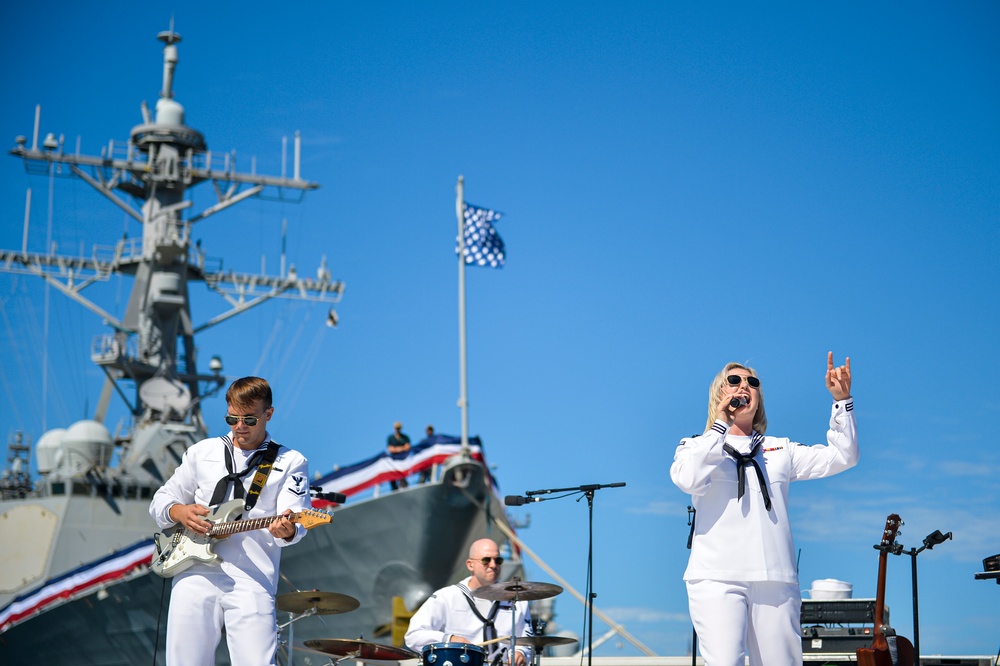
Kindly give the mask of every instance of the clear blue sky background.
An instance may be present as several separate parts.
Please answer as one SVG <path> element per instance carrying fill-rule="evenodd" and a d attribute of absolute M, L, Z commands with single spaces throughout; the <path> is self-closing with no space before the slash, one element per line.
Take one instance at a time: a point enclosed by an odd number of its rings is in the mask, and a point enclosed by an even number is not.
<path fill-rule="evenodd" d="M 213 329 L 198 340 L 203 360 L 220 353 L 228 374 L 268 376 L 276 388 L 275 436 L 305 452 L 319 472 L 375 454 L 397 418 L 415 439 L 429 422 L 448 434 L 460 431 L 454 197 L 457 176 L 465 175 L 467 200 L 505 213 L 498 229 L 509 249 L 506 269 L 467 272 L 471 431 L 482 436 L 505 493 L 589 483 L 628 483 L 598 494 L 594 522 L 596 603 L 660 654 L 684 654 L 690 635 L 683 585 L 688 497 L 671 485 L 668 470 L 677 441 L 704 427 L 708 381 L 729 360 L 750 362 L 764 381 L 771 433 L 808 443 L 824 441 L 831 401 L 822 381 L 827 350 L 852 357 L 862 454 L 860 466 L 835 478 L 792 486 L 791 501 L 803 589 L 820 577 L 851 581 L 856 597 L 874 597 L 878 541 L 887 513 L 900 513 L 907 549 L 938 528 L 955 539 L 919 556 L 922 652 L 993 654 L 1000 645 L 1000 587 L 973 578 L 985 556 L 1000 552 L 996 361 L 1000 238 L 1000 6 L 994 2 L 828 3 L 537 2 L 337 3 L 76 3 L 43 1 L 4 5 L 0 122 L 7 141 L 31 133 L 35 103 L 42 103 L 42 128 L 93 154 L 140 122 L 139 102 L 154 103 L 161 85 L 161 45 L 154 38 L 174 16 L 182 41 L 175 93 L 214 151 L 236 150 L 241 168 L 279 173 L 281 137 L 303 132 L 303 176 L 323 185 L 297 206 L 254 200 L 199 224 L 193 235 L 234 270 L 278 272 L 282 218 L 289 222 L 288 255 L 301 272 L 314 272 L 322 256 L 347 287 L 336 331 L 323 326 L 326 309 L 301 303 L 273 303 Z M 50 200 L 47 177 L 26 176 L 18 160 L 0 160 L 0 247 L 20 248 L 26 186 L 35 191 L 29 249 L 43 251 L 49 217 L 61 252 L 73 254 L 120 239 L 126 217 L 80 182 L 63 180 Z M 2 430 L 40 433 L 44 291 L 39 282 L 0 274 Z M 51 293 L 47 427 L 63 426 L 93 411 L 103 376 L 88 362 L 91 339 L 104 331 L 96 315 Z M 564 500 L 514 510 L 529 546 L 580 589 L 585 586 L 586 504 Z M 910 557 L 890 558 L 888 596 L 894 626 L 911 637 Z M 122 313 L 130 284 L 110 283 L 87 290 L 114 313 Z M 222 300 L 195 286 L 194 320 L 201 323 L 225 309 Z M 579 633 L 584 611 L 566 594 L 557 605 L 559 624 Z M 207 404 L 209 419 L 222 432 L 224 403 Z"/>

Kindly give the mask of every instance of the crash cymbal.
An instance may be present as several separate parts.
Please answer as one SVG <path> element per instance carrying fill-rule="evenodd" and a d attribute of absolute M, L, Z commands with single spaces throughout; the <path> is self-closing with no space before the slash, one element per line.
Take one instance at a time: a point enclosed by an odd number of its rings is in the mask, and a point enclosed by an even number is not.
<path fill-rule="evenodd" d="M 311 639 L 303 642 L 306 647 L 323 653 L 337 656 L 357 658 L 364 660 L 396 661 L 410 659 L 419 658 L 420 654 L 404 648 L 373 643 L 361 640 L 345 639 Z"/>
<path fill-rule="evenodd" d="M 276 609 L 293 613 L 304 613 L 312 610 L 314 614 L 333 614 L 349 612 L 357 609 L 360 605 L 358 600 L 347 595 L 313 590 L 283 594 L 276 598 Z"/>
<path fill-rule="evenodd" d="M 515 639 L 515 645 L 528 645 L 534 648 L 543 648 L 548 646 L 563 645 L 578 642 L 578 639 L 562 636 L 553 636 L 542 635 L 538 636 L 533 636 L 519 637 Z"/>
<path fill-rule="evenodd" d="M 515 601 L 526 601 L 542 599 L 556 596 L 562 592 L 563 588 L 557 585 L 545 583 L 521 581 L 515 578 L 514 580 L 478 587 L 470 593 L 475 597 L 492 600 Z"/>

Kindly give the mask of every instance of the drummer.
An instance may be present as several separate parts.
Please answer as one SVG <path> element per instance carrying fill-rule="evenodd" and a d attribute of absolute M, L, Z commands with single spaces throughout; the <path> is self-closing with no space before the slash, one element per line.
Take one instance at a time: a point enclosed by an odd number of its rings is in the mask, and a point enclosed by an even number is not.
<path fill-rule="evenodd" d="M 436 591 L 417 611 L 412 617 L 404 640 L 407 647 L 420 653 L 426 645 L 438 643 L 472 643 L 479 644 L 509 635 L 512 624 L 510 601 L 494 601 L 473 597 L 472 592 L 478 588 L 499 582 L 503 562 L 497 543 L 490 539 L 481 539 L 471 545 L 466 565 L 472 575 L 460 582 Z M 517 637 L 532 636 L 527 601 L 518 601 L 515 606 L 513 625 Z M 487 664 L 508 664 L 509 660 L 506 655 L 510 648 L 509 639 L 485 645 Z M 514 666 L 526 666 L 531 660 L 531 648 L 527 646 L 516 646 Z"/>

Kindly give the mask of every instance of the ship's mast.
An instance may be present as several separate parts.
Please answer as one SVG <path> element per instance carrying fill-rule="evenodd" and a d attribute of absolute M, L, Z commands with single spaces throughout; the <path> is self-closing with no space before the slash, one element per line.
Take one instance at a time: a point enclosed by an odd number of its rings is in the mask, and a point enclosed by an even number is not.
<path fill-rule="evenodd" d="M 303 193 L 319 185 L 299 178 L 300 138 L 296 135 L 294 178 L 239 173 L 230 154 L 212 155 L 201 132 L 185 124 L 184 107 L 174 99 L 173 85 L 181 36 L 171 29 L 157 35 L 164 44 L 163 83 L 153 119 L 143 103 L 143 123 L 133 128 L 125 146 L 110 143 L 99 156 L 68 154 L 54 134 L 48 134 L 41 147 L 20 136 L 10 154 L 24 159 L 26 171 L 79 177 L 143 225 L 141 239 L 122 238 L 112 247 L 95 246 L 90 258 L 0 249 L 0 271 L 36 275 L 103 318 L 114 330 L 94 343 L 91 358 L 108 376 L 94 419 L 103 422 L 112 391 L 117 391 L 131 410 L 135 430 L 151 423 L 187 425 L 204 432 L 200 400 L 218 391 L 225 382 L 218 359 L 214 357 L 207 373 L 199 370 L 194 334 L 275 297 L 339 303 L 344 284 L 331 279 L 324 260 L 315 278 L 299 277 L 293 269 L 278 276 L 238 274 L 211 265 L 199 247 L 190 241 L 193 224 L 265 191 L 279 199 L 301 199 Z M 120 320 L 80 293 L 87 287 L 112 275 L 131 275 L 135 279 L 124 315 Z M 225 298 L 230 309 L 199 325 L 191 320 L 189 285 L 200 281 Z M 205 182 L 212 182 L 217 200 L 209 207 L 191 215 L 193 200 L 186 196 L 188 189 Z M 123 379 L 134 383 L 135 396 L 127 396 L 120 384 Z M 36 112 L 35 137 L 38 133 L 39 116 Z"/>

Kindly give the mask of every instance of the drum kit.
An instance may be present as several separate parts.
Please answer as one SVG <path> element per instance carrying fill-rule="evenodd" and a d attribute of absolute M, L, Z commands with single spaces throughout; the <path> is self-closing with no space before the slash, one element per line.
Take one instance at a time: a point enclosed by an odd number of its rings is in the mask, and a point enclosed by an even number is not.
<path fill-rule="evenodd" d="M 480 587 L 472 591 L 472 596 L 489 600 L 510 602 L 511 614 L 511 634 L 477 644 L 458 642 L 435 643 L 425 646 L 420 654 L 407 648 L 380 644 L 358 639 L 310 639 L 303 642 L 306 649 L 329 656 L 331 666 L 347 660 L 374 661 L 401 661 L 419 658 L 422 666 L 491 666 L 485 662 L 488 653 L 487 646 L 494 643 L 510 642 L 509 658 L 512 662 L 516 646 L 530 646 L 534 655 L 533 663 L 540 664 L 540 651 L 546 647 L 574 643 L 576 639 L 559 636 L 515 636 L 515 604 L 520 601 L 530 601 L 554 597 L 564 590 L 558 585 L 528 582 L 515 578 L 510 581 Z M 318 591 L 304 591 L 279 595 L 276 600 L 276 609 L 292 614 L 291 620 L 277 628 L 290 628 L 288 645 L 292 645 L 292 624 L 300 619 L 314 615 L 327 615 L 351 612 L 360 606 L 359 601 L 347 595 Z"/>

